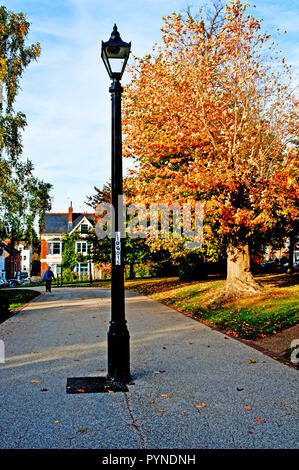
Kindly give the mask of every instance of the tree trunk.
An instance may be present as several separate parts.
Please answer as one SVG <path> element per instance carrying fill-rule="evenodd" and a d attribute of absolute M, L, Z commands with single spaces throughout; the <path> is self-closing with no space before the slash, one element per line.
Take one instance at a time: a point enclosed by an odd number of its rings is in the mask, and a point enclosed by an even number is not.
<path fill-rule="evenodd" d="M 289 237 L 289 250 L 288 269 L 287 273 L 292 274 L 294 271 L 294 260 L 293 262 L 294 256 L 294 251 L 295 239 L 293 234 L 292 233 Z"/>
<path fill-rule="evenodd" d="M 251 273 L 250 268 L 250 260 L 248 244 L 240 245 L 238 246 L 229 245 L 227 249 L 227 279 L 224 288 L 224 296 L 230 298 L 238 297 L 240 296 L 260 293 L 262 291 L 262 287 L 256 282 Z"/>
<path fill-rule="evenodd" d="M 129 274 L 128 279 L 131 279 L 129 280 L 135 279 L 134 263 L 130 263 L 129 266 Z"/>

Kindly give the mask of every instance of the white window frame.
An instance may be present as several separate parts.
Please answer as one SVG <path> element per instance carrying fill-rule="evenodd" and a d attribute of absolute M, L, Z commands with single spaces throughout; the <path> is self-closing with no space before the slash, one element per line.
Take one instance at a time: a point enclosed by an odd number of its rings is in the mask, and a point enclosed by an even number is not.
<path fill-rule="evenodd" d="M 53 256 L 57 256 L 62 255 L 62 242 L 56 241 L 52 241 L 48 242 L 48 255 Z M 58 244 L 60 245 L 60 249 L 59 253 L 53 253 L 53 247 L 54 243 Z M 50 244 L 52 248 L 51 249 L 50 251 Z"/>
<path fill-rule="evenodd" d="M 89 231 L 89 225 L 86 223 L 81 223 L 80 228 L 80 233 L 84 235 L 87 235 Z M 83 226 L 87 227 L 87 231 L 82 232 L 84 231 L 82 231 L 82 226 Z"/>
<path fill-rule="evenodd" d="M 90 263 L 77 263 L 76 268 L 76 272 L 79 274 L 84 273 L 88 273 L 89 275 L 90 271 L 90 267 L 91 269 Z M 87 266 L 87 270 L 81 271 L 81 265 L 85 265 Z"/>
<path fill-rule="evenodd" d="M 79 253 L 83 255 L 88 255 L 89 253 L 88 247 L 90 247 L 90 244 L 86 241 L 76 241 L 76 253 Z M 86 247 L 86 251 L 82 251 L 82 245 L 83 243 Z M 78 251 L 78 247 L 79 243 L 81 246 L 80 251 Z"/>

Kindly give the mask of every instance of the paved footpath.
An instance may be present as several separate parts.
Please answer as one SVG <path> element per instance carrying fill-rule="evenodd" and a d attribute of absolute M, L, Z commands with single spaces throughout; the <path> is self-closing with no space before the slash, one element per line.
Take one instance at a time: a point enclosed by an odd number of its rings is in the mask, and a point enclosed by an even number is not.
<path fill-rule="evenodd" d="M 136 385 L 129 385 L 129 392 L 110 393 L 66 394 L 66 378 L 105 376 L 107 369 L 107 332 L 110 316 L 110 290 L 83 288 L 54 288 L 51 294 L 43 293 L 17 314 L 0 325 L 0 338 L 5 342 L 6 362 L 0 365 L 0 448 L 59 449 L 252 449 L 297 449 L 296 420 L 297 371 L 270 358 L 240 342 L 230 338 L 144 296 L 128 292 L 126 299 L 127 318 L 131 339 L 131 371 Z M 252 359 L 256 359 L 256 363 L 248 363 Z"/>

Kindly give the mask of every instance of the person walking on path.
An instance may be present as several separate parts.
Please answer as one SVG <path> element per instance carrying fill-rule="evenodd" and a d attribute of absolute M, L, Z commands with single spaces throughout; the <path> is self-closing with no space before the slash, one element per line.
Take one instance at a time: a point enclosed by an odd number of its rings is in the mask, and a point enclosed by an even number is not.
<path fill-rule="evenodd" d="M 51 268 L 48 267 L 48 268 L 45 272 L 42 278 L 43 282 L 44 280 L 46 284 L 46 292 L 51 292 L 51 288 L 52 278 L 55 279 L 54 275 L 51 269 Z"/>

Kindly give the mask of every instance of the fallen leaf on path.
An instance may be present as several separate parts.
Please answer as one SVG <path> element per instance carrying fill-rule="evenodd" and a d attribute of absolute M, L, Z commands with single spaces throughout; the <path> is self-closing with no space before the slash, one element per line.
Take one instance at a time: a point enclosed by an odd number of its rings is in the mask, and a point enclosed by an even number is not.
<path fill-rule="evenodd" d="M 40 380 L 30 380 L 31 383 L 36 383 L 40 382 Z"/>
<path fill-rule="evenodd" d="M 44 388 L 40 389 L 40 391 L 48 391 L 48 389 L 47 388 Z"/>
<path fill-rule="evenodd" d="M 78 389 L 75 391 L 82 393 L 86 392 L 85 391 L 84 389 Z"/>
<path fill-rule="evenodd" d="M 96 369 L 96 371 L 104 371 L 106 369 Z"/>
<path fill-rule="evenodd" d="M 251 359 L 247 362 L 250 363 L 256 363 L 256 359 Z"/>
<path fill-rule="evenodd" d="M 79 431 L 78 432 L 82 433 L 80 434 L 84 434 L 88 433 L 88 429 L 86 428 L 81 428 L 77 430 Z"/>
<path fill-rule="evenodd" d="M 165 412 L 165 410 L 159 409 L 158 408 L 158 412 L 162 412 L 161 413 Z"/>
<path fill-rule="evenodd" d="M 108 390 L 108 393 L 116 393 L 114 391 L 110 390 Z"/>
<path fill-rule="evenodd" d="M 189 342 L 188 344 L 195 344 L 193 342 Z"/>
<path fill-rule="evenodd" d="M 166 372 L 163 370 L 159 370 L 157 371 L 152 371 L 155 373 L 157 373 L 155 374 Z"/>
<path fill-rule="evenodd" d="M 265 421 L 259 418 L 255 417 L 253 418 L 259 422 L 264 423 L 265 423 Z"/>
<path fill-rule="evenodd" d="M 148 402 L 148 404 L 152 404 L 156 401 L 154 400 L 152 400 Z"/>
<path fill-rule="evenodd" d="M 253 409 L 249 406 L 244 406 L 244 409 L 246 410 L 250 410 Z"/>
<path fill-rule="evenodd" d="M 237 386 L 237 391 L 241 391 L 245 389 L 244 388 L 238 387 Z"/>
<path fill-rule="evenodd" d="M 170 397 L 170 395 L 166 394 L 160 394 L 161 397 Z"/>
<path fill-rule="evenodd" d="M 201 405 L 195 405 L 195 408 L 203 408 L 207 406 L 206 403 L 203 402 Z"/>
<path fill-rule="evenodd" d="M 59 420 L 55 420 L 54 423 L 60 423 L 60 421 Z"/>

